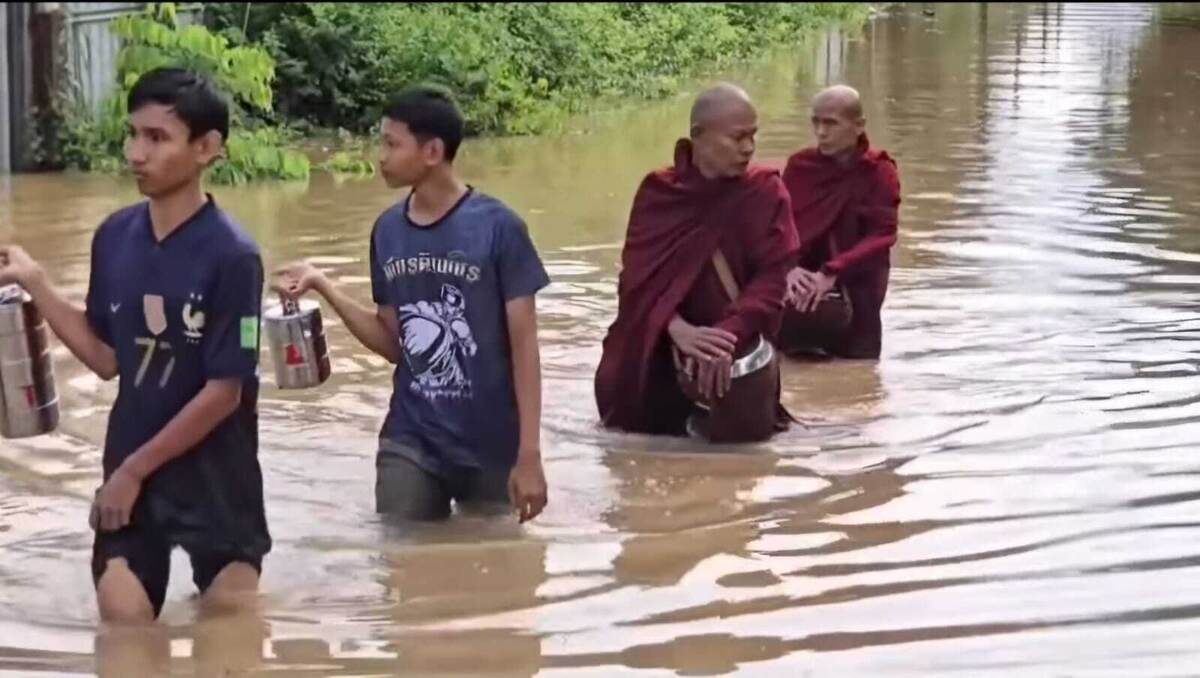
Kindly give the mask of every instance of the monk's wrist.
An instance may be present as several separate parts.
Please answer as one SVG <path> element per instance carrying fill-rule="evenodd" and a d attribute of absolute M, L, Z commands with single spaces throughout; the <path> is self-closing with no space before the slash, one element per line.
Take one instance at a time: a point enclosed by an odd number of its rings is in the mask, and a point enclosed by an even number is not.
<path fill-rule="evenodd" d="M 752 333 L 750 328 L 742 317 L 734 315 L 726 318 L 717 324 L 716 328 L 727 332 L 735 336 L 739 345 L 743 343 L 748 335 Z"/>
<path fill-rule="evenodd" d="M 675 314 L 669 322 L 667 330 L 669 335 L 674 339 L 679 332 L 690 329 L 691 325 L 679 315 Z"/>

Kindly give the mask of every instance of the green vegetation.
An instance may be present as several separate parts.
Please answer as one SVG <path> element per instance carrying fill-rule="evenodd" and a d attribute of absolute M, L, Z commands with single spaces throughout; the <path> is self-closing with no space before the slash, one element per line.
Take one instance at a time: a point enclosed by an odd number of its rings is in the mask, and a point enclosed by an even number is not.
<path fill-rule="evenodd" d="M 210 177 L 218 183 L 237 184 L 260 178 L 306 179 L 311 167 L 306 156 L 285 147 L 285 135 L 281 130 L 264 124 L 249 114 L 270 115 L 272 108 L 272 82 L 274 78 L 274 61 L 264 48 L 253 46 L 231 47 L 226 39 L 199 25 L 179 27 L 173 3 L 150 3 L 144 14 L 119 17 L 113 21 L 113 31 L 124 40 L 117 61 L 117 89 L 95 112 L 76 109 L 69 116 L 62 146 L 62 162 L 85 170 L 118 171 L 124 166 L 123 149 L 126 133 L 126 101 L 130 89 L 143 74 L 160 66 L 175 65 L 187 67 L 208 75 L 231 97 L 231 133 L 226 145 L 226 155 L 210 169 Z"/>
<path fill-rule="evenodd" d="M 368 159 L 373 152 L 367 138 L 363 136 L 356 136 L 341 128 L 332 143 L 335 150 L 318 166 L 323 170 L 333 174 L 336 180 L 348 178 L 373 176 L 375 172 L 375 163 Z"/>
<path fill-rule="evenodd" d="M 633 97 L 656 98 L 676 91 L 681 80 L 755 55 L 770 47 L 796 39 L 802 32 L 833 21 L 865 18 L 871 6 L 857 3 L 623 3 L 210 3 L 205 6 L 205 24 L 237 44 L 262 44 L 276 61 L 275 99 L 281 115 L 322 128 L 344 128 L 361 133 L 377 122 L 388 94 L 417 81 L 435 82 L 449 87 L 462 105 L 473 134 L 522 134 L 555 131 L 567 117 L 605 99 Z"/>
<path fill-rule="evenodd" d="M 1200 8 L 1195 3 L 1173 2 L 1165 2 L 1157 5 L 1160 22 L 1166 25 L 1195 28 L 1200 28 Z"/>
<path fill-rule="evenodd" d="M 95 113 L 74 105 L 66 114 L 55 161 L 87 170 L 118 171 L 123 167 L 127 91 L 143 73 L 162 65 L 184 65 L 209 75 L 232 99 L 233 125 L 225 157 L 209 171 L 213 181 L 234 185 L 257 179 L 305 179 L 311 171 L 309 157 L 288 147 L 302 135 L 338 129 L 339 145 L 319 167 L 339 177 L 369 175 L 375 170 L 356 134 L 367 133 L 378 121 L 389 94 L 418 81 L 448 86 L 463 107 L 470 134 L 528 134 L 560 131 L 569 115 L 619 100 L 668 97 L 686 80 L 797 40 L 806 32 L 832 22 L 863 20 L 873 8 L 861 3 L 624 3 L 204 3 L 202 24 L 179 26 L 174 3 L 149 3 L 144 14 L 117 18 L 112 25 L 125 42 L 118 59 L 117 90 Z"/>

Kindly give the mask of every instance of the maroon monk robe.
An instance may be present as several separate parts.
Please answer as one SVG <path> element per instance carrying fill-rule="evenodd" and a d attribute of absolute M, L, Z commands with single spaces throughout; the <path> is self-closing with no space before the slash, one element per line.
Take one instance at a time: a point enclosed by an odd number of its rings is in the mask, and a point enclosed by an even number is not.
<path fill-rule="evenodd" d="M 895 162 L 885 151 L 871 147 L 865 133 L 859 139 L 857 155 L 845 166 L 811 147 L 790 156 L 783 174 L 783 180 L 791 196 L 794 219 L 801 245 L 797 263 L 809 270 L 822 270 L 837 277 L 847 290 L 854 311 L 852 324 L 845 336 L 831 340 L 823 348 L 836 355 L 849 358 L 878 358 L 881 351 L 882 327 L 880 313 L 887 289 L 890 270 L 890 249 L 897 241 L 898 209 L 900 202 L 900 186 Z M 830 234 L 837 252 L 835 257 L 829 248 Z"/>
<path fill-rule="evenodd" d="M 692 406 L 677 385 L 666 327 L 676 311 L 689 322 L 718 327 L 736 334 L 740 348 L 749 346 L 761 333 L 773 338 L 780 320 L 787 271 L 795 258 L 798 245 L 787 193 L 776 169 L 752 165 L 744 176 L 730 179 L 706 179 L 691 162 L 691 141 L 682 138 L 676 145 L 674 166 L 650 173 L 643 181 L 633 201 L 618 282 L 618 312 L 603 342 L 603 354 L 596 375 L 595 396 L 603 425 L 643 433 L 682 434 Z M 742 291 L 736 302 L 729 302 L 710 261 L 719 244 Z"/>

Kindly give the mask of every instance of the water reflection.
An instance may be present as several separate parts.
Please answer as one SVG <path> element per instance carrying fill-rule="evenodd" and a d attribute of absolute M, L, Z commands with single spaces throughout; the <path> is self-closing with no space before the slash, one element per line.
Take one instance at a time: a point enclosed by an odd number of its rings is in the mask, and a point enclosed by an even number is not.
<path fill-rule="evenodd" d="M 680 584 L 686 575 L 695 574 L 704 563 L 719 560 L 745 558 L 747 544 L 758 535 L 753 513 L 758 510 L 752 493 L 758 483 L 771 474 L 778 462 L 773 456 L 749 453 L 731 453 L 725 456 L 652 452 L 643 454 L 609 454 L 605 462 L 617 481 L 618 497 L 605 519 L 616 531 L 633 535 L 621 543 L 621 553 L 611 562 L 617 582 L 629 586 L 674 586 Z M 647 614 L 650 606 L 644 603 L 636 613 Z"/>
<path fill-rule="evenodd" d="M 264 642 L 269 636 L 269 629 L 259 614 L 223 614 L 202 617 L 191 626 L 176 630 L 158 624 L 142 628 L 120 627 L 104 627 L 97 634 L 95 644 L 95 673 L 103 678 L 122 678 L 130 676 L 162 676 L 183 674 L 204 678 L 215 678 L 232 675 L 243 675 L 261 668 L 264 660 Z"/>

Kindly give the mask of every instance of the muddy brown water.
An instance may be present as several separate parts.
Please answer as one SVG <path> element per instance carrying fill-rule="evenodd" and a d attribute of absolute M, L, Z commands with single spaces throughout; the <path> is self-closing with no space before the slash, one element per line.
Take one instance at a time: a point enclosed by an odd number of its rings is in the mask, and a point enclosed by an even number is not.
<path fill-rule="evenodd" d="M 275 548 L 266 561 L 260 615 L 210 620 L 196 610 L 186 558 L 179 552 L 158 633 L 98 634 L 88 562 L 87 502 L 97 481 L 105 415 L 115 392 L 57 348 L 64 421 L 55 435 L 0 443 L 0 675 L 328 675 L 630 675 L 897 676 L 1200 675 L 1200 407 L 1195 296 L 1200 287 L 1200 31 L 1187 22 L 1159 23 L 1153 4 L 976 4 L 903 6 L 854 33 L 832 33 L 728 76 L 744 83 L 761 106 L 760 160 L 776 164 L 810 139 L 804 103 L 823 84 L 845 80 L 864 91 L 872 138 L 898 157 L 905 198 L 880 362 L 785 366 L 785 401 L 806 423 L 767 445 L 712 454 L 693 443 L 613 434 L 597 430 L 591 379 L 614 304 L 616 266 L 631 195 L 644 172 L 667 161 L 685 120 L 689 96 L 581 120 L 563 137 L 468 142 L 460 164 L 471 183 L 509 202 L 526 218 L 554 281 L 540 301 L 545 382 L 544 449 L 553 498 L 544 516 L 528 526 L 468 519 L 416 530 L 386 528 L 373 513 L 373 453 L 390 386 L 388 369 L 329 318 L 334 375 L 324 388 L 281 392 L 267 378 L 261 396 L 261 454 Z M 306 185 L 215 188 L 216 199 L 254 231 L 270 264 L 310 256 L 363 299 L 368 298 L 366 240 L 373 218 L 396 198 L 376 179 L 340 181 L 318 174 Z M 99 176 L 57 175 L 0 178 L 0 239 L 24 243 L 76 300 L 85 292 L 91 231 L 107 213 L 138 198 L 130 180 Z"/>

